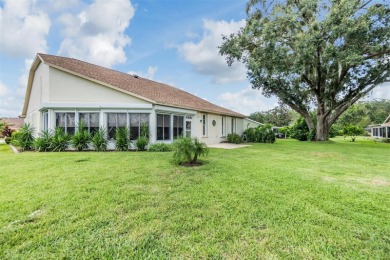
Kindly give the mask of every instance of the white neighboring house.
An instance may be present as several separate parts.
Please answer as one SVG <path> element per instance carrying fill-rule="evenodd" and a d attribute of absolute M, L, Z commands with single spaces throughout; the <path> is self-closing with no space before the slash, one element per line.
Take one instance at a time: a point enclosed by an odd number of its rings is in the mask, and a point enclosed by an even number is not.
<path fill-rule="evenodd" d="M 100 126 L 108 130 L 109 148 L 113 148 L 115 129 L 122 126 L 130 127 L 133 140 L 138 138 L 140 131 L 140 125 L 143 123 L 149 126 L 151 143 L 158 142 L 171 142 L 180 135 L 196 137 L 207 144 L 215 144 L 226 140 L 227 133 L 237 133 L 241 135 L 248 126 L 256 126 L 256 122 L 248 119 L 243 115 L 216 105 L 186 92 L 165 84 L 109 69 L 75 59 L 44 54 L 37 54 L 30 70 L 23 111 L 21 117 L 25 117 L 25 122 L 30 123 L 39 131 L 61 127 L 68 133 L 74 133 L 78 123 L 82 120 L 86 123 L 90 132 L 96 131 Z"/>
<path fill-rule="evenodd" d="M 371 137 L 376 139 L 389 138 L 390 138 L 390 115 L 389 115 L 382 125 L 371 125 Z"/>

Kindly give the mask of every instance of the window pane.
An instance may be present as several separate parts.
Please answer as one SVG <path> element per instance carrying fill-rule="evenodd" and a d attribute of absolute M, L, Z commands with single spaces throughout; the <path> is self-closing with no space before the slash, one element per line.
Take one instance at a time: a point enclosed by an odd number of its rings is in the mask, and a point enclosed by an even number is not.
<path fill-rule="evenodd" d="M 173 137 L 176 138 L 183 135 L 183 125 L 184 117 L 182 116 L 174 116 L 174 120 L 173 125 L 174 125 L 173 132 Z"/>
<path fill-rule="evenodd" d="M 170 121 L 171 116 L 169 115 L 164 115 L 164 140 L 170 140 Z"/>
<path fill-rule="evenodd" d="M 56 113 L 56 127 L 65 127 L 65 119 L 66 121 L 65 113 Z"/>
<path fill-rule="evenodd" d="M 85 126 L 88 127 L 88 120 L 89 122 L 88 117 L 88 113 L 80 113 L 79 116 L 79 122 L 84 122 Z"/>
<path fill-rule="evenodd" d="M 116 113 L 109 113 L 108 115 L 107 113 L 108 121 L 108 137 L 109 139 L 113 139 L 115 137 L 116 125 Z"/>
<path fill-rule="evenodd" d="M 163 115 L 159 114 L 157 114 L 157 140 L 163 140 Z"/>
<path fill-rule="evenodd" d="M 67 127 L 75 127 L 75 113 L 66 113 L 67 115 Z"/>
<path fill-rule="evenodd" d="M 99 113 L 90 113 L 89 119 L 90 121 L 90 127 L 99 127 Z"/>
<path fill-rule="evenodd" d="M 118 113 L 118 127 L 126 127 L 127 125 L 127 114 L 123 113 Z"/>
<path fill-rule="evenodd" d="M 149 114 L 143 113 L 145 114 L 140 114 L 140 122 L 146 124 L 148 127 L 149 125 Z"/>
<path fill-rule="evenodd" d="M 130 114 L 130 122 L 131 136 L 131 140 L 135 140 L 138 139 L 139 135 L 140 127 L 139 129 L 140 121 L 140 114 L 136 113 L 138 114 Z"/>

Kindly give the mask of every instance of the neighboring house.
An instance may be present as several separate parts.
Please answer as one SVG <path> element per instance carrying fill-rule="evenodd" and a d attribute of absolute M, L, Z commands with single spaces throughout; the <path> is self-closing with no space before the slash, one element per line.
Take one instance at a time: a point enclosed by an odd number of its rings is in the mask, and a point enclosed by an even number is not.
<path fill-rule="evenodd" d="M 390 115 L 389 115 L 382 125 L 371 125 L 371 137 L 374 138 L 390 138 Z"/>
<path fill-rule="evenodd" d="M 126 126 L 130 128 L 132 134 L 131 139 L 138 139 L 141 123 L 149 126 L 150 142 L 171 142 L 176 138 L 182 135 L 200 138 L 204 142 L 208 144 L 215 144 L 226 140 L 227 134 L 234 132 L 240 134 L 247 128 L 248 124 L 256 124 L 243 115 L 221 107 L 181 90 L 168 85 L 95 65 L 75 59 L 43 54 L 37 54 L 31 67 L 28 82 L 22 117 L 40 131 L 62 126 L 67 133 L 74 133 L 79 121 L 83 120 L 91 133 L 95 131 L 100 127 L 107 129 L 111 149 L 114 143 L 114 136 L 116 128 Z"/>
<path fill-rule="evenodd" d="M 4 119 L 0 119 L 0 121 L 4 121 L 9 128 L 9 129 L 14 130 L 16 131 L 22 127 L 24 123 L 24 119 L 22 118 L 2 118 Z"/>

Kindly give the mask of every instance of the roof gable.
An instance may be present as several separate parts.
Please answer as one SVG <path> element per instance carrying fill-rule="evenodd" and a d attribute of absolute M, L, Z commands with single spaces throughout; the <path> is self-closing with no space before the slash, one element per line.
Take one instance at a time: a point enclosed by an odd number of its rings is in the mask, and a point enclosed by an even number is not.
<path fill-rule="evenodd" d="M 208 112 L 239 117 L 245 117 L 244 115 L 216 105 L 189 93 L 165 84 L 146 79 L 106 68 L 75 59 L 45 54 L 39 54 L 36 56 L 46 64 L 53 67 L 86 79 L 88 79 L 106 86 L 114 88 L 121 91 L 135 96 L 156 104 L 190 109 L 202 112 Z M 30 78 L 32 76 L 30 70 Z"/>

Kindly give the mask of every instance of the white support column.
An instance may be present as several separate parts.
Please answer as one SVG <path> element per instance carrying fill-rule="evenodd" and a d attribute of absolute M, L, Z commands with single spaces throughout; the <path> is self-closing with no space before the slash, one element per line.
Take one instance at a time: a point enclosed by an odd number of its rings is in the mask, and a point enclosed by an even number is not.
<path fill-rule="evenodd" d="M 171 113 L 170 116 L 171 120 L 170 121 L 170 139 L 173 143 L 173 113 Z"/>

